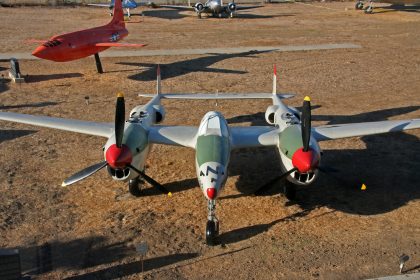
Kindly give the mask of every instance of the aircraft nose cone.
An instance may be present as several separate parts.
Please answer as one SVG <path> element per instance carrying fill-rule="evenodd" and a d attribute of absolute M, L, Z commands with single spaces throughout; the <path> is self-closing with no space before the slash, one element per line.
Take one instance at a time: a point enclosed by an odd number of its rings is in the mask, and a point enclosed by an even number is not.
<path fill-rule="evenodd" d="M 311 170 L 315 169 L 318 165 L 319 161 L 318 155 L 311 149 L 309 148 L 308 152 L 303 151 L 303 148 L 299 148 L 293 155 L 292 159 L 292 163 L 295 168 L 297 168 L 300 173 L 306 173 Z"/>
<path fill-rule="evenodd" d="M 46 48 L 45 46 L 41 45 L 37 47 L 32 53 L 32 55 L 37 57 L 40 58 L 45 58 Z"/>
<path fill-rule="evenodd" d="M 206 193 L 207 193 L 207 197 L 211 200 L 215 199 L 216 197 L 217 192 L 215 188 L 211 187 L 209 188 L 207 188 Z"/>
<path fill-rule="evenodd" d="M 126 145 L 122 145 L 121 149 L 117 147 L 115 143 L 107 149 L 105 157 L 107 162 L 112 168 L 116 169 L 120 169 L 124 168 L 132 162 L 132 155 L 130 150 Z"/>

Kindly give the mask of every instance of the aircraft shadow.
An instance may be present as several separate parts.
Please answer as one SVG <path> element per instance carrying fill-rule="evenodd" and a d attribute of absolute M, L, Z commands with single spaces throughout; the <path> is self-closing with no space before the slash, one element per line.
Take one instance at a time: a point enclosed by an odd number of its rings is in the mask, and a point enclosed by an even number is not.
<path fill-rule="evenodd" d="M 161 9 L 157 10 L 146 10 L 141 13 L 135 14 L 139 16 L 140 16 L 143 14 L 144 16 L 153 17 L 164 19 L 168 19 L 170 20 L 177 19 L 181 19 L 189 16 L 182 13 L 182 11 L 169 9 Z"/>
<path fill-rule="evenodd" d="M 222 244 L 229 244 L 238 242 L 243 241 L 267 231 L 272 227 L 277 224 L 284 222 L 295 221 L 300 218 L 304 217 L 310 213 L 314 209 L 306 209 L 286 217 L 278 219 L 266 224 L 261 224 L 253 225 L 241 228 L 226 232 L 221 233 L 219 237 L 219 242 Z"/>
<path fill-rule="evenodd" d="M 90 236 L 92 237 L 83 238 L 67 241 L 56 240 L 36 246 L 31 246 L 23 248 L 19 248 L 21 255 L 22 270 L 26 271 L 30 274 L 43 274 L 58 269 L 76 269 L 93 267 L 98 265 L 111 263 L 122 259 L 128 256 L 134 256 L 135 252 L 134 248 L 128 248 L 125 242 L 111 243 L 107 238 L 100 236 Z"/>
<path fill-rule="evenodd" d="M 142 272 L 142 265 L 141 261 L 137 261 L 126 264 L 122 264 L 92 272 L 88 273 L 82 275 L 65 278 L 67 280 L 77 280 L 100 279 L 119 279 L 122 277 L 126 277 L 135 274 L 140 273 L 159 268 L 183 261 L 195 258 L 200 255 L 196 253 L 179 253 L 170 255 L 146 259 L 143 262 L 143 266 L 144 270 Z"/>
<path fill-rule="evenodd" d="M 273 15 L 264 15 L 252 14 L 248 14 L 240 13 L 240 11 L 236 14 L 235 18 L 246 19 L 264 19 L 273 18 L 288 17 L 292 17 L 297 15 L 288 13 Z"/>
<path fill-rule="evenodd" d="M 1 78 L 0 79 L 0 93 L 1 93 L 8 90 L 9 88 L 8 83 L 9 85 L 10 81 L 9 79 L 4 79 L 3 77 Z M 1 68 L 0 70 L 1 72 Z"/>
<path fill-rule="evenodd" d="M 228 74 L 244 74 L 248 72 L 242 71 L 226 69 L 209 68 L 211 65 L 227 59 L 240 57 L 255 58 L 255 55 L 267 52 L 271 52 L 271 50 L 267 51 L 254 51 L 232 54 L 209 54 L 209 56 L 202 57 L 160 65 L 162 72 L 162 79 L 166 79 L 180 76 L 188 74 L 192 72 L 206 72 Z M 116 64 L 141 67 L 146 67 L 147 69 L 137 74 L 129 76 L 128 78 L 139 81 L 154 81 L 156 78 L 156 64 L 128 62 L 121 62 Z"/>
<path fill-rule="evenodd" d="M 409 12 L 420 13 L 420 6 L 416 5 L 417 6 L 404 6 L 396 5 L 393 5 L 389 6 L 375 6 L 373 13 L 376 14 L 392 12 L 399 11 L 405 12 Z"/>
<path fill-rule="evenodd" d="M 74 78 L 83 77 L 83 74 L 79 73 L 65 73 L 61 74 L 55 74 L 35 75 L 27 75 L 25 78 L 26 82 L 29 83 L 33 83 L 45 81 L 61 79 Z"/>
<path fill-rule="evenodd" d="M 38 131 L 33 130 L 7 130 L 1 129 L 0 132 L 0 143 L 18 138 L 25 136 L 30 135 Z"/>
<path fill-rule="evenodd" d="M 332 167 L 340 171 L 333 173 L 320 172 L 318 180 L 311 186 L 298 188 L 296 203 L 304 209 L 312 209 L 316 207 L 325 206 L 348 213 L 367 215 L 385 213 L 401 207 L 410 201 L 420 198 L 420 190 L 415 179 L 420 168 L 420 163 L 416 157 L 420 152 L 420 142 L 418 137 L 405 133 L 394 133 L 385 135 L 364 136 L 360 138 L 365 143 L 366 149 L 324 150 L 321 166 Z M 256 189 L 280 175 L 280 159 L 276 148 L 265 148 L 257 150 L 242 149 L 232 153 L 229 175 L 239 175 L 236 187 L 241 194 L 221 198 L 224 199 L 234 198 L 242 195 L 249 195 L 254 193 Z M 405 107 L 381 110 L 348 116 L 313 116 L 313 120 L 327 120 L 329 124 L 348 123 L 385 120 L 390 117 L 404 114 L 418 110 L 420 106 Z M 277 180 L 266 194 L 271 195 L 282 191 L 282 182 Z M 363 182 L 367 185 L 367 191 L 359 190 Z M 260 178 L 267 178 L 264 183 Z M 257 173 L 259 178 L 254 178 Z"/>
<path fill-rule="evenodd" d="M 196 178 L 191 178 L 189 179 L 182 180 L 180 181 L 176 181 L 164 184 L 162 185 L 167 189 L 172 193 L 175 193 L 185 191 L 193 188 L 198 187 L 198 182 Z M 142 189 L 142 196 L 147 196 L 162 195 L 162 192 L 161 192 L 155 188 L 148 185 L 145 189 Z"/>
<path fill-rule="evenodd" d="M 4 110 L 22 108 L 37 108 L 49 106 L 53 106 L 59 104 L 58 102 L 40 102 L 38 103 L 27 104 L 11 105 L 4 105 L 0 106 L 0 110 Z"/>

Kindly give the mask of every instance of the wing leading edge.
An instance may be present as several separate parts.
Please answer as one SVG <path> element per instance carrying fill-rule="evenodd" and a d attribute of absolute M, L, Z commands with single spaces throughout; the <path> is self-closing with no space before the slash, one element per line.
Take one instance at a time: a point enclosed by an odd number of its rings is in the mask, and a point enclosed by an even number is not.
<path fill-rule="evenodd" d="M 114 130 L 114 125 L 110 123 L 101 123 L 68 119 L 59 118 L 42 116 L 38 116 L 8 112 L 0 112 L 0 120 L 9 121 L 44 127 L 57 129 L 74 132 L 91 135 L 105 137 L 107 138 L 111 136 Z"/>
<path fill-rule="evenodd" d="M 312 132 L 317 141 L 321 141 L 344 138 L 362 136 L 392 132 L 397 132 L 406 130 L 411 129 L 420 128 L 420 119 L 413 119 L 409 120 L 385 121 L 360 123 L 348 124 L 328 125 L 320 126 L 312 128 Z"/>

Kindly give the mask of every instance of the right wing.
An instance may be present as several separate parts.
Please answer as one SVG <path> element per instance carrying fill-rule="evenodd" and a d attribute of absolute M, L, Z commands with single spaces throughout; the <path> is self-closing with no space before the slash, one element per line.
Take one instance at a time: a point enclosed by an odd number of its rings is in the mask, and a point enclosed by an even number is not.
<path fill-rule="evenodd" d="M 114 125 L 110 123 L 100 123 L 88 121 L 84 121 L 51 117 L 43 116 L 38 116 L 23 114 L 8 112 L 0 112 L 0 120 L 15 122 L 44 127 L 57 129 L 91 135 L 104 137 L 109 138 L 112 134 L 114 130 Z"/>
<path fill-rule="evenodd" d="M 159 5 L 155 4 L 151 7 L 158 8 L 168 8 L 180 10 L 194 10 L 196 9 L 192 6 L 187 6 L 171 5 Z"/>
<path fill-rule="evenodd" d="M 348 124 L 326 125 L 312 128 L 312 132 L 314 136 L 317 141 L 321 141 L 344 138 L 351 137 L 371 135 L 391 132 L 395 132 L 402 131 L 410 129 L 420 128 L 420 119 L 414 119 L 410 120 L 382 121 L 376 122 L 354 123 Z"/>
<path fill-rule="evenodd" d="M 111 6 L 111 8 L 113 7 L 109 4 L 86 4 L 89 6 L 106 7 L 110 8 Z"/>

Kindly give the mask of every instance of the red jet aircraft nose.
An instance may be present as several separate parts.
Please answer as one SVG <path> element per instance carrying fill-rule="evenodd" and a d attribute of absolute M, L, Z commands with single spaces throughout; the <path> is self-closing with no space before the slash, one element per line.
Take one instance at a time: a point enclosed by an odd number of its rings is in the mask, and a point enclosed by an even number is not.
<path fill-rule="evenodd" d="M 303 148 L 299 148 L 293 155 L 292 159 L 292 163 L 295 168 L 297 168 L 300 173 L 306 173 L 311 170 L 312 170 L 317 167 L 319 162 L 319 158 L 315 151 L 310 148 L 309 148 L 307 152 L 303 151 Z"/>
<path fill-rule="evenodd" d="M 210 188 L 206 188 L 208 189 L 206 190 L 208 198 L 211 200 L 215 199 L 216 197 L 217 192 L 215 188 L 211 187 Z"/>
<path fill-rule="evenodd" d="M 46 51 L 46 47 L 42 45 L 38 46 L 32 53 L 32 55 L 37 57 L 40 58 L 45 58 Z"/>
<path fill-rule="evenodd" d="M 130 150 L 126 145 L 122 145 L 121 149 L 117 147 L 115 143 L 107 149 L 105 157 L 107 162 L 112 168 L 116 169 L 120 169 L 124 168 L 132 162 L 132 155 Z"/>

